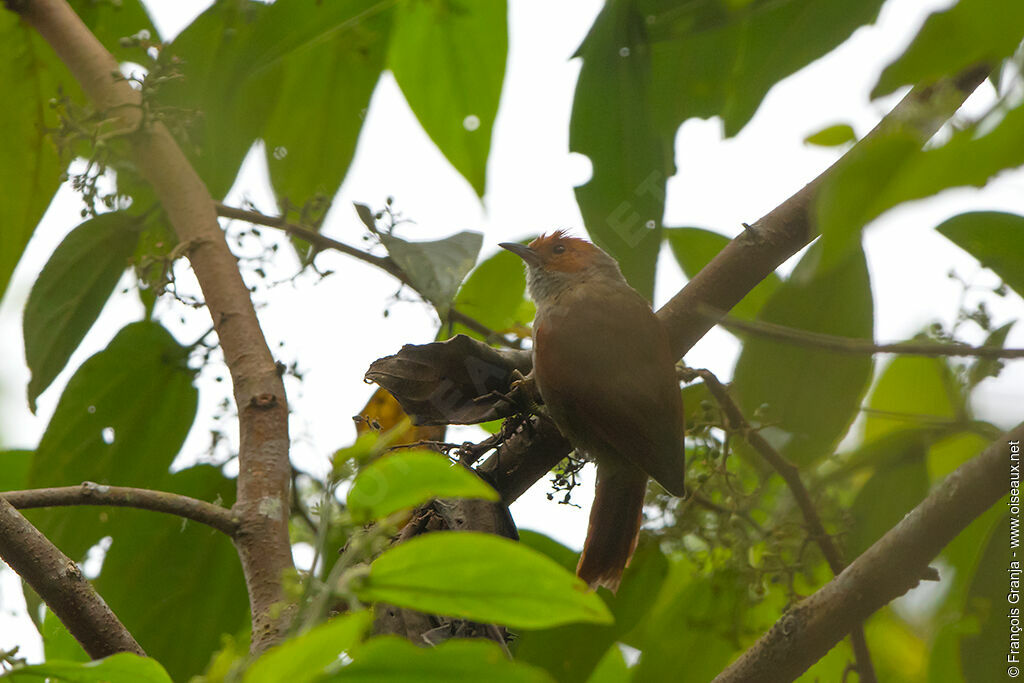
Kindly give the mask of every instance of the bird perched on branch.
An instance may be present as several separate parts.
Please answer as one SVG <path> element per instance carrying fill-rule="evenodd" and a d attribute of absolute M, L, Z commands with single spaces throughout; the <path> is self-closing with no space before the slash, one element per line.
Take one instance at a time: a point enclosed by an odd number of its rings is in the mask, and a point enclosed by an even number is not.
<path fill-rule="evenodd" d="M 558 231 L 533 240 L 528 246 L 509 242 L 499 245 L 521 257 L 526 264 L 528 290 L 538 309 L 534 324 L 533 379 L 550 416 L 576 449 L 597 462 L 597 482 L 586 541 L 576 573 L 592 587 L 603 586 L 615 591 L 637 542 L 648 475 L 675 496 L 684 496 L 684 430 L 681 394 L 666 331 L 646 300 L 627 283 L 614 259 L 595 245 Z"/>

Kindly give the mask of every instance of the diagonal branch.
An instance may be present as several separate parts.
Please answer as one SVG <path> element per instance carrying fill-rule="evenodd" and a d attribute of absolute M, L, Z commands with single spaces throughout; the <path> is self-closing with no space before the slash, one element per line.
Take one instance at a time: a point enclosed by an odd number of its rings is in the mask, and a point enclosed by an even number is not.
<path fill-rule="evenodd" d="M 233 382 L 240 434 L 238 492 L 235 510 L 240 524 L 236 540 L 246 580 L 253 622 L 252 650 L 259 653 L 284 637 L 289 611 L 279 607 L 289 602 L 281 581 L 285 572 L 293 568 L 288 532 L 289 466 L 288 411 L 284 387 L 258 321 L 250 296 L 218 222 L 213 199 L 164 124 L 147 116 L 142 94 L 121 78 L 117 62 L 88 29 L 65 0 L 32 0 L 7 3 L 50 44 L 99 111 L 114 118 L 130 144 L 132 160 L 156 193 L 192 265 L 218 335 Z"/>
<path fill-rule="evenodd" d="M 713 327 L 717 319 L 708 315 L 708 310 L 728 312 L 756 285 L 817 236 L 814 214 L 814 205 L 819 189 L 835 168 L 847 158 L 849 153 L 803 188 L 756 222 L 727 245 L 670 300 L 656 313 L 669 330 L 671 344 L 676 357 L 680 358 Z M 991 69 L 980 65 L 951 81 L 942 81 L 933 86 L 914 89 L 899 102 L 853 150 L 857 150 L 864 142 L 902 128 L 916 131 L 922 144 L 930 139 L 986 77 Z"/>
<path fill-rule="evenodd" d="M 174 493 L 130 487 L 110 486 L 84 481 L 80 486 L 59 487 L 0 492 L 0 496 L 17 509 L 65 506 L 103 506 L 126 507 L 167 513 L 205 524 L 233 538 L 238 529 L 238 520 L 231 510 L 205 501 Z"/>
<path fill-rule="evenodd" d="M 926 498 L 894 527 L 850 564 L 840 575 L 786 613 L 764 636 L 715 679 L 715 683 L 773 683 L 794 680 L 825 654 L 851 629 L 876 611 L 915 586 L 928 569 L 929 562 L 970 523 L 1009 491 L 1011 462 L 1020 462 L 1020 443 L 1024 438 L 1023 423 L 989 445 L 983 452 L 954 471 Z"/>
<path fill-rule="evenodd" d="M 120 652 L 130 652 L 145 656 L 144 651 L 86 579 L 77 564 L 67 557 L 8 502 L 0 497 L 0 557 L 35 590 L 93 659 L 97 659 Z"/>

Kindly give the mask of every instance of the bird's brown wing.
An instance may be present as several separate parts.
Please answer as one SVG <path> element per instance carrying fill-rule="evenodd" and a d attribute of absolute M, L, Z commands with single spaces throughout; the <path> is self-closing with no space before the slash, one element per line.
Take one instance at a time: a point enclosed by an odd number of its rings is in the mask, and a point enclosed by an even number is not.
<path fill-rule="evenodd" d="M 617 295 L 599 300 L 578 300 L 559 317 L 549 315 L 540 321 L 535 332 L 535 374 L 542 395 L 555 421 L 575 444 L 597 459 L 623 457 L 645 471 L 673 495 L 685 495 L 682 402 L 666 331 L 642 298 L 631 291 L 632 296 Z"/>

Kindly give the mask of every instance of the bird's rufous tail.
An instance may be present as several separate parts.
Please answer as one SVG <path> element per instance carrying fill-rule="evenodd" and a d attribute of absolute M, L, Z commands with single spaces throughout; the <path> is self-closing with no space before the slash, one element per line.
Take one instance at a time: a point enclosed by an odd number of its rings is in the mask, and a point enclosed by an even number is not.
<path fill-rule="evenodd" d="M 642 520 L 642 512 L 648 477 L 646 473 L 631 464 L 618 463 L 614 465 L 598 464 L 596 491 L 590 516 L 587 536 L 576 574 L 591 587 L 604 586 L 615 592 L 619 586 L 624 568 L 628 563 L 635 549 Z"/>

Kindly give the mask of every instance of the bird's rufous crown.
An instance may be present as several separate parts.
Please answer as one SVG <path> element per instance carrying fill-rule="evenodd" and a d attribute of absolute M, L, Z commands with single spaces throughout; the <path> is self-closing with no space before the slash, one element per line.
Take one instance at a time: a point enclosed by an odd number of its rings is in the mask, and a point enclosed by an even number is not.
<path fill-rule="evenodd" d="M 593 263 L 600 253 L 599 249 L 588 241 L 568 235 L 567 231 L 560 229 L 548 234 L 544 234 L 530 242 L 529 247 L 536 254 L 540 266 L 544 269 L 570 273 L 577 272 L 586 268 Z"/>

